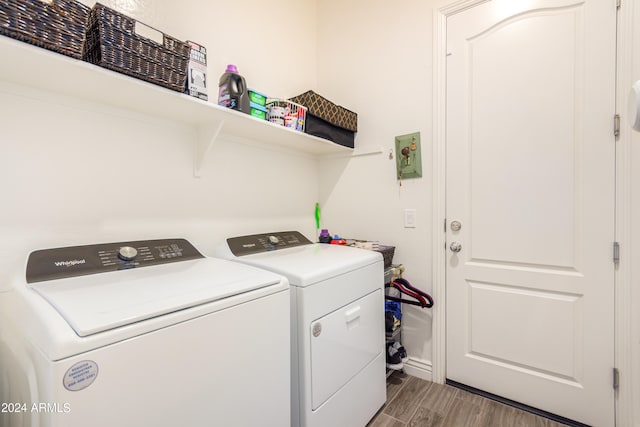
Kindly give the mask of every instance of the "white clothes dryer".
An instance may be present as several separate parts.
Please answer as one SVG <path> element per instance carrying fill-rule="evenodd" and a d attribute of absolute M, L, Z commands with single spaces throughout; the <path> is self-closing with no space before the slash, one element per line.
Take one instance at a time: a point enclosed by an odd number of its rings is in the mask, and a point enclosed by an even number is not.
<path fill-rule="evenodd" d="M 290 389 L 289 286 L 286 278 L 267 271 L 223 260 L 203 257 L 190 243 L 182 239 L 114 243 L 41 250 L 30 253 L 26 268 L 8 292 L 0 293 L 0 401 L 3 405 L 0 421 L 1 427 L 120 427 L 229 426 L 290 425 Z"/>
<path fill-rule="evenodd" d="M 377 252 L 337 245 L 312 243 L 299 232 L 289 231 L 229 238 L 217 255 L 287 276 L 291 285 L 292 401 L 292 427 L 364 427 L 386 401 L 386 382 L 384 344 L 384 275 L 382 255 Z"/>

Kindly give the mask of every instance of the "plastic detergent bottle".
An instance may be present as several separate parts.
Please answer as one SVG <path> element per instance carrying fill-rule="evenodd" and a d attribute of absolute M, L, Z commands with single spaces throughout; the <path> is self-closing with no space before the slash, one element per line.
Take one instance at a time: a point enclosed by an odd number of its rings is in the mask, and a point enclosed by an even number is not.
<path fill-rule="evenodd" d="M 250 113 L 250 103 L 248 91 L 245 80 L 238 72 L 236 65 L 228 64 L 224 74 L 220 77 L 219 84 L 218 105 L 241 111 L 248 114 Z"/>
<path fill-rule="evenodd" d="M 327 229 L 322 229 L 322 230 L 319 236 L 319 243 L 331 243 L 331 236 L 328 231 Z"/>

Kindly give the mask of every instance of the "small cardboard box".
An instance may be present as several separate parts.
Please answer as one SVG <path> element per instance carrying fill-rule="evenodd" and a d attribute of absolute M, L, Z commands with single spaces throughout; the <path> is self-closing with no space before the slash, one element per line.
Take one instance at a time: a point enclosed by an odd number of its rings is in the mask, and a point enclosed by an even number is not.
<path fill-rule="evenodd" d="M 206 48 L 192 41 L 187 41 L 190 47 L 190 59 L 188 64 L 187 77 L 187 93 L 192 96 L 208 101 L 207 78 L 206 53 Z"/>

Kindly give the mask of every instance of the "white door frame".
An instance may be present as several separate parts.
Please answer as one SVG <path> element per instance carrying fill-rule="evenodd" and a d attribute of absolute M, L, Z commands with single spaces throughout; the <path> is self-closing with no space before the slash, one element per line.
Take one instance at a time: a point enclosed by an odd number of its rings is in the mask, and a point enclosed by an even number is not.
<path fill-rule="evenodd" d="M 640 346 L 637 343 L 637 334 L 640 329 L 632 324 L 632 314 L 639 301 L 634 301 L 632 277 L 632 243 L 631 238 L 632 216 L 632 163 L 631 146 L 633 142 L 631 126 L 627 114 L 627 97 L 632 84 L 639 76 L 633 74 L 633 64 L 638 46 L 634 40 L 633 25 L 638 19 L 640 9 L 634 9 L 634 1 L 622 1 L 618 13 L 616 108 L 621 117 L 621 127 L 616 149 L 616 239 L 621 248 L 619 265 L 616 269 L 615 284 L 616 288 L 615 303 L 615 362 L 621 374 L 620 383 L 616 398 L 616 421 L 618 426 L 640 426 L 640 419 L 633 419 L 640 411 L 637 393 L 640 389 L 640 384 L 634 382 L 638 377 L 638 365 L 632 358 Z"/>
<path fill-rule="evenodd" d="M 446 35 L 446 22 L 448 17 L 490 0 L 460 0 L 444 7 L 434 10 L 434 38 L 433 53 L 434 57 L 433 84 L 434 103 L 433 108 L 433 221 L 433 295 L 436 302 L 433 307 L 433 319 L 432 372 L 433 382 L 444 383 L 446 376 L 446 255 L 445 247 L 446 241 L 445 223 L 446 209 L 446 170 L 445 166 L 446 158 L 446 48 L 447 44 Z"/>
<path fill-rule="evenodd" d="M 445 223 L 446 211 L 446 155 L 446 23 L 448 17 L 491 0 L 459 0 L 434 10 L 433 79 L 433 232 L 433 295 L 436 302 L 433 308 L 432 378 L 435 383 L 444 383 L 446 379 L 446 241 Z M 620 426 L 634 426 L 634 412 L 632 375 L 633 371 L 633 361 L 631 357 L 633 345 L 632 311 L 631 250 L 621 253 L 620 266 L 615 273 L 615 364 L 623 375 L 616 397 L 616 423 Z M 631 222 L 630 182 L 631 172 L 630 156 L 631 132 L 623 117 L 623 126 L 617 147 L 616 241 L 629 241 Z M 633 1 L 623 1 L 618 14 L 618 60 L 617 112 L 625 111 L 626 95 L 631 81 L 633 49 L 632 31 L 633 17 Z"/>

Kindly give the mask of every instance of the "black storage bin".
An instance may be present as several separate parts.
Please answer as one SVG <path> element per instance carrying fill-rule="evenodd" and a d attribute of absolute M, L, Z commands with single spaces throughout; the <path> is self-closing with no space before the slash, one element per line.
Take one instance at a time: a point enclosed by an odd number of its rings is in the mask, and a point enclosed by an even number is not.
<path fill-rule="evenodd" d="M 355 132 L 336 126 L 308 112 L 307 112 L 304 132 L 308 134 L 332 141 L 336 143 L 350 148 L 354 148 L 354 144 Z"/>
<path fill-rule="evenodd" d="M 357 114 L 332 102 L 312 91 L 308 91 L 291 99 L 291 100 L 306 107 L 307 109 L 304 132 L 325 139 L 330 140 L 345 147 L 354 148 L 355 133 L 357 132 Z"/>
<path fill-rule="evenodd" d="M 184 92 L 186 86 L 187 68 L 190 55 L 190 45 L 142 23 L 142 26 L 155 31 L 162 36 L 162 44 L 136 33 L 136 26 L 138 21 L 97 2 L 90 12 L 85 47 L 84 60 L 114 71 L 118 72 L 179 92 Z"/>
<path fill-rule="evenodd" d="M 90 8 L 79 2 L 74 0 L 54 0 L 50 2 L 44 2 L 40 0 L 0 0 L 0 34 L 77 59 L 82 59 L 88 17 Z"/>

